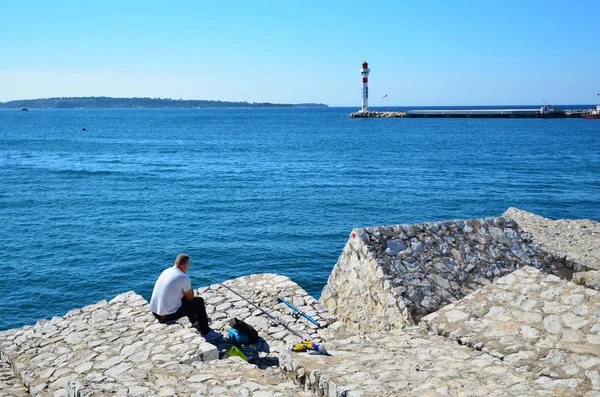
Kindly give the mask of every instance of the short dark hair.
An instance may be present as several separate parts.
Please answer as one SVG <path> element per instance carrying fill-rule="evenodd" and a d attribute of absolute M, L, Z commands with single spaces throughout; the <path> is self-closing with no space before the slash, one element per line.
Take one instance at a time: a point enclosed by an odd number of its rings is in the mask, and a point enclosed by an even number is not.
<path fill-rule="evenodd" d="M 190 258 L 187 254 L 179 254 L 176 259 L 175 261 L 175 265 L 178 266 L 182 265 L 189 262 Z"/>

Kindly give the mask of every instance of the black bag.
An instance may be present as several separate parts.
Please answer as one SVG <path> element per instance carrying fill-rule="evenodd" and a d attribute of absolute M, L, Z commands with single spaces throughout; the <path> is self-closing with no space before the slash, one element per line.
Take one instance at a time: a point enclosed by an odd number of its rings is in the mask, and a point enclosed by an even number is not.
<path fill-rule="evenodd" d="M 241 320 L 237 318 L 234 318 L 230 320 L 229 324 L 231 328 L 235 328 L 239 332 L 245 334 L 248 338 L 250 343 L 256 343 L 259 337 L 257 332 L 252 326 Z"/>

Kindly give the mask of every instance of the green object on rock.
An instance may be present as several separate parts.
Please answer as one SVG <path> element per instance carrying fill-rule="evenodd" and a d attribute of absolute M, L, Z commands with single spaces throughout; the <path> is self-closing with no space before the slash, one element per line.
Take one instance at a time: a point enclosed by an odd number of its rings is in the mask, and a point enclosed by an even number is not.
<path fill-rule="evenodd" d="M 248 361 L 248 359 L 245 354 L 241 351 L 236 346 L 232 346 L 223 356 L 223 359 L 226 359 L 233 356 L 237 356 L 242 358 L 243 360 Z"/>

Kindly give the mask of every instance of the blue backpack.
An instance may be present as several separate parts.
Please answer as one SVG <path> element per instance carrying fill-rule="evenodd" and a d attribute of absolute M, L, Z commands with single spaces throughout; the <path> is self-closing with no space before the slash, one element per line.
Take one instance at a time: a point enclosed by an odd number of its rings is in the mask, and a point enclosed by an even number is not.
<path fill-rule="evenodd" d="M 233 344 L 237 345 L 242 344 L 248 343 L 249 341 L 249 337 L 235 328 L 230 328 L 228 332 L 228 335 Z"/>

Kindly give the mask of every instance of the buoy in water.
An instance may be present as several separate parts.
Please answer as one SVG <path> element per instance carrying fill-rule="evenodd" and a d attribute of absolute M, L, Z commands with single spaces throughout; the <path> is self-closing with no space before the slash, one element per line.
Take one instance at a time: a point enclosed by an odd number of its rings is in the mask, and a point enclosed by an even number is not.
<path fill-rule="evenodd" d="M 86 130 L 85 126 L 83 129 L 82 127 L 82 131 L 86 131 Z"/>

